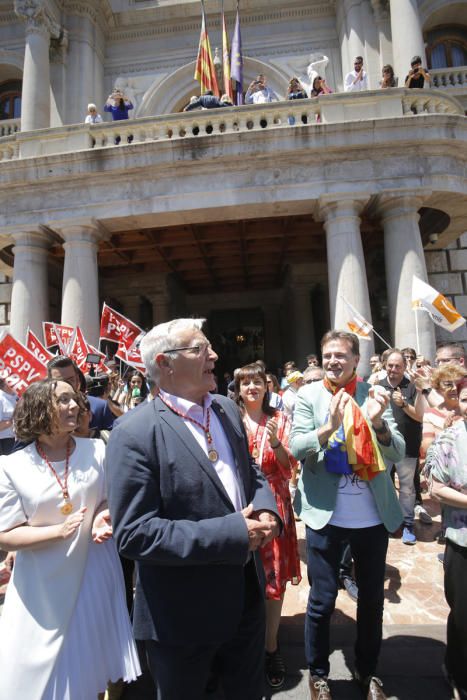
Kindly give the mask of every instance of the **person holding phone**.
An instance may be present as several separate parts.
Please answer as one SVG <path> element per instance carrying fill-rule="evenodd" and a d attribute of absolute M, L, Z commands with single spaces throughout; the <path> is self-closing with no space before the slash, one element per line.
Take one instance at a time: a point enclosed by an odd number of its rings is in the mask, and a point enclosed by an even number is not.
<path fill-rule="evenodd" d="M 414 56 L 411 62 L 411 69 L 405 80 L 405 88 L 424 88 L 427 82 L 430 87 L 431 81 L 431 76 L 422 66 L 422 60 L 420 56 Z"/>

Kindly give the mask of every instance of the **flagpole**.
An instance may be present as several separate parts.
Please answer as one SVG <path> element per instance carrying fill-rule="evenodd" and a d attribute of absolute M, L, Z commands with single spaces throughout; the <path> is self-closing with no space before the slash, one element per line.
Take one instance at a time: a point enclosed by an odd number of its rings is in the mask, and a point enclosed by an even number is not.
<path fill-rule="evenodd" d="M 374 335 L 375 335 L 389 348 L 393 347 L 374 329 L 373 324 L 369 324 Z M 359 313 L 348 300 L 342 295 L 340 295 L 342 300 L 351 308 L 353 312 L 361 316 L 360 311 Z"/>
<path fill-rule="evenodd" d="M 418 321 L 418 317 L 417 308 L 414 308 L 413 310 L 415 314 L 415 321 L 416 335 L 417 353 L 419 356 L 420 352 L 420 343 L 419 334 Z"/>

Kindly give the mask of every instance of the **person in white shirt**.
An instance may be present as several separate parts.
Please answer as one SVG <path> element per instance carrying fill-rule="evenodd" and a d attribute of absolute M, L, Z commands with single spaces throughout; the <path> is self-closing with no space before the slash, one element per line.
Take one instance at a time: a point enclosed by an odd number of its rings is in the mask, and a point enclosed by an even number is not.
<path fill-rule="evenodd" d="M 282 395 L 283 406 L 283 410 L 288 419 L 292 422 L 298 389 L 303 385 L 303 374 L 297 370 L 288 374 L 286 378 L 289 386 Z"/>
<path fill-rule="evenodd" d="M 257 104 L 275 101 L 278 101 L 278 97 L 272 89 L 267 86 L 267 78 L 261 73 L 250 85 L 245 95 L 245 104 Z"/>
<path fill-rule="evenodd" d="M 15 441 L 13 429 L 13 415 L 18 397 L 15 391 L 8 385 L 4 379 L 0 379 L 0 455 L 8 455 L 12 451 Z"/>
<path fill-rule="evenodd" d="M 363 59 L 360 55 L 354 58 L 354 70 L 350 72 L 345 76 L 344 85 L 344 92 L 357 92 L 369 89 L 368 76 L 366 72 L 363 68 Z"/>
<path fill-rule="evenodd" d="M 88 113 L 85 119 L 85 123 L 88 124 L 102 123 L 103 121 L 102 116 L 98 113 L 96 105 L 90 102 L 87 107 Z"/>

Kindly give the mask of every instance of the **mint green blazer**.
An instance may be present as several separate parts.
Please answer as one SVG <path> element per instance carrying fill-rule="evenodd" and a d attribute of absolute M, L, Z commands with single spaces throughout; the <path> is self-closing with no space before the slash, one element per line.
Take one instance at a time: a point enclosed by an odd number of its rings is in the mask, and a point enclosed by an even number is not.
<path fill-rule="evenodd" d="M 324 387 L 321 381 L 304 386 L 299 390 L 295 407 L 293 425 L 289 441 L 289 446 L 294 456 L 304 462 L 294 502 L 294 509 L 306 525 L 316 530 L 323 528 L 331 519 L 335 506 L 339 482 L 342 475 L 327 472 L 324 463 L 324 448 L 320 445 L 317 434 L 319 428 L 325 424 L 331 398 L 331 394 Z M 389 532 L 394 532 L 400 527 L 403 517 L 396 492 L 390 476 L 390 470 L 386 469 L 375 476 L 369 483 L 381 520 Z M 387 464 L 399 462 L 405 456 L 405 442 L 395 423 L 390 406 L 383 415 L 389 426 L 392 436 L 391 442 L 387 447 L 378 442 L 382 455 Z M 364 382 L 357 382 L 355 399 L 365 415 L 370 385 Z"/>

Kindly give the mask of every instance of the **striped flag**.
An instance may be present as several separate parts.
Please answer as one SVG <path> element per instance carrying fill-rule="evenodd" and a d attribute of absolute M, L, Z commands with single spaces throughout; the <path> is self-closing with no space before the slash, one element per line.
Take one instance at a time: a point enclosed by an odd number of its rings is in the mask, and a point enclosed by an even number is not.
<path fill-rule="evenodd" d="M 240 27 L 239 8 L 237 2 L 237 10 L 235 28 L 232 42 L 231 57 L 231 77 L 235 84 L 235 88 L 236 98 L 235 103 L 239 105 L 243 104 L 243 60 L 241 34 Z"/>
<path fill-rule="evenodd" d="M 425 282 L 414 276 L 412 287 L 412 307 L 415 311 L 420 309 L 428 312 L 434 323 L 451 332 L 463 325 L 466 321 L 450 302 L 441 294 Z"/>
<path fill-rule="evenodd" d="M 233 102 L 233 91 L 231 79 L 230 64 L 229 45 L 223 3 L 222 4 L 222 33 L 223 55 L 223 71 L 224 91 L 230 98 Z"/>
<path fill-rule="evenodd" d="M 209 39 L 206 27 L 204 4 L 202 0 L 202 22 L 199 46 L 194 78 L 200 83 L 201 89 L 201 94 L 205 94 L 209 90 L 219 98 L 219 90 L 214 66 L 211 51 Z"/>

